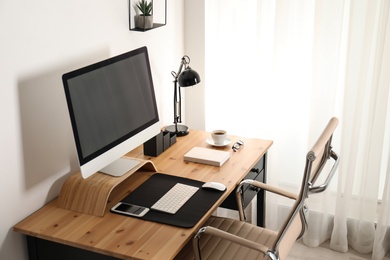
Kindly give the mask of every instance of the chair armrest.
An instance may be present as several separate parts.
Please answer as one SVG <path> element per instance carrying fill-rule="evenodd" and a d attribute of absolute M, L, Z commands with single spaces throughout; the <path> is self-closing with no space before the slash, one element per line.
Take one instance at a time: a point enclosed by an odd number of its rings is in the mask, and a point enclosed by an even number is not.
<path fill-rule="evenodd" d="M 298 198 L 298 195 L 294 193 L 286 191 L 277 187 L 257 181 L 253 180 L 244 180 L 240 183 L 239 187 L 240 189 L 241 184 L 249 184 L 255 187 L 260 188 L 269 192 L 270 192 L 289 198 L 295 200 Z"/>
<path fill-rule="evenodd" d="M 239 217 L 241 221 L 245 221 L 246 219 L 243 206 L 242 199 L 242 186 L 246 184 L 271 192 L 288 198 L 291 199 L 296 200 L 298 199 L 298 195 L 267 184 L 257 181 L 251 179 L 247 179 L 242 181 L 241 181 L 236 190 L 236 196 L 237 204 L 239 212 Z"/>
<path fill-rule="evenodd" d="M 322 192 L 327 189 L 328 186 L 335 173 L 339 163 L 339 157 L 332 149 L 330 152 L 330 156 L 334 161 L 334 163 L 331 169 L 326 178 L 325 182 L 322 184 L 317 186 L 313 186 L 314 184 L 315 183 L 310 183 L 309 188 L 309 193 L 317 193 Z"/>
<path fill-rule="evenodd" d="M 269 251 L 269 248 L 261 244 L 259 244 L 241 237 L 231 234 L 227 232 L 210 226 L 206 226 L 206 227 L 201 228 L 195 236 L 193 240 L 193 246 L 195 252 L 194 252 L 196 256 L 196 259 L 200 259 L 200 255 L 199 240 L 202 234 L 208 234 L 214 236 L 220 237 L 222 239 L 228 240 L 234 243 L 250 248 L 254 250 L 259 251 L 266 255 Z M 196 248 L 199 250 L 195 250 Z"/>

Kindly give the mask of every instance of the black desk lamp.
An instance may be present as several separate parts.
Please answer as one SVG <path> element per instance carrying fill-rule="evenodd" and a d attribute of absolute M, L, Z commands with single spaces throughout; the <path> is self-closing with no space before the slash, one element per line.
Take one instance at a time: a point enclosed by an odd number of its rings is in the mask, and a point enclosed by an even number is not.
<path fill-rule="evenodd" d="M 174 125 L 166 126 L 165 130 L 176 134 L 178 136 L 183 136 L 189 133 L 188 127 L 184 125 L 178 125 L 178 123 L 181 123 L 181 94 L 180 87 L 187 87 L 192 86 L 198 84 L 201 80 L 199 74 L 195 71 L 191 69 L 188 65 L 190 62 L 190 58 L 186 55 L 181 59 L 181 63 L 179 69 L 179 70 L 176 74 L 173 70 L 171 73 L 174 78 Z M 184 72 L 182 70 L 184 66 Z"/>

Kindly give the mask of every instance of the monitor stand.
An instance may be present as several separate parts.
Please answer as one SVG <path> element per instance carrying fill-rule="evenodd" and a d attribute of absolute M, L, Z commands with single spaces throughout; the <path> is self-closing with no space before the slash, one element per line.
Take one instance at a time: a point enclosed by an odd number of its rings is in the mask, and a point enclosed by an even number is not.
<path fill-rule="evenodd" d="M 121 177 L 113 177 L 106 174 L 94 174 L 89 177 L 84 179 L 80 172 L 76 172 L 72 174 L 65 180 L 58 198 L 58 206 L 65 209 L 84 213 L 96 216 L 103 217 L 107 212 L 107 208 L 111 199 L 118 200 L 125 197 L 129 194 L 129 188 L 134 189 L 133 184 L 136 188 L 140 183 L 132 183 L 133 181 L 146 180 L 152 175 L 158 171 L 152 161 L 126 157 L 125 161 L 130 161 L 126 158 L 138 160 L 139 164 Z M 134 173 L 141 173 L 134 177 Z"/>
<path fill-rule="evenodd" d="M 110 164 L 99 171 L 99 172 L 110 175 L 110 176 L 119 177 L 123 175 L 141 163 L 137 160 L 125 158 L 119 158 L 119 159 Z"/>

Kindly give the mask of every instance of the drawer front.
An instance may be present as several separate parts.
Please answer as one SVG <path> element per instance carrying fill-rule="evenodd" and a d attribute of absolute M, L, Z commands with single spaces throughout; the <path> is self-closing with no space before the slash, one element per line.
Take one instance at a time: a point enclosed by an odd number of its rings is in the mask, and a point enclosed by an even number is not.
<path fill-rule="evenodd" d="M 263 156 L 248 173 L 244 178 L 245 179 L 251 179 L 263 182 L 265 181 L 265 171 L 264 166 L 265 156 Z M 244 185 L 243 188 L 244 199 L 243 203 L 245 208 L 247 207 L 259 190 L 248 185 Z M 221 207 L 236 210 L 238 209 L 235 195 L 235 191 L 228 196 L 228 197 L 221 205 Z"/>
<path fill-rule="evenodd" d="M 244 185 L 243 188 L 243 205 L 245 209 L 257 194 L 260 190 L 259 188 L 251 187 L 248 185 Z M 264 178 L 264 170 L 263 170 L 253 178 L 249 178 L 248 174 L 246 178 L 247 179 L 252 179 L 258 181 L 263 182 Z M 235 198 L 235 202 L 236 204 L 236 200 Z"/>

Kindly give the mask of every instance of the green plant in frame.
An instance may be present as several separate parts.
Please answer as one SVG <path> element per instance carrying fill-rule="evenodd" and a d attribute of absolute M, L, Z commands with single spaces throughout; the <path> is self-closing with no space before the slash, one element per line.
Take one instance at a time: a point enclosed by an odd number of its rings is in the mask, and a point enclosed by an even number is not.
<path fill-rule="evenodd" d="M 149 2 L 148 4 L 147 0 L 140 0 L 136 5 L 137 7 L 144 16 L 151 16 L 152 14 L 153 6 L 152 2 Z"/>

